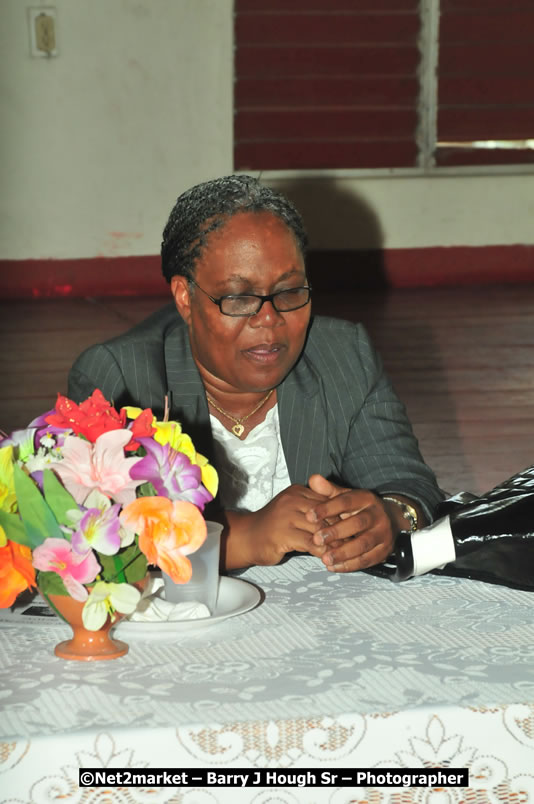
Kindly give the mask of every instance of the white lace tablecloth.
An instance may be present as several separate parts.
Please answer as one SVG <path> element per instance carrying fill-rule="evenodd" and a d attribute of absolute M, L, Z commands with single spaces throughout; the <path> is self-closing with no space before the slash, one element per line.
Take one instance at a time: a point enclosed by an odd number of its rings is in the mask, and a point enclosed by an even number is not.
<path fill-rule="evenodd" d="M 278 567 L 250 569 L 241 576 L 262 588 L 266 597 L 256 609 L 170 642 L 132 640 L 125 658 L 92 664 L 62 661 L 53 655 L 53 646 L 70 631 L 56 619 L 41 625 L 0 625 L 0 802 L 172 802 L 190 804 L 249 802 L 256 804 L 400 802 L 526 802 L 534 802 L 534 594 L 486 584 L 431 575 L 399 585 L 361 573 L 332 575 L 313 557 L 297 557 Z M 77 788 L 79 767 L 138 768 L 381 768 L 468 767 L 470 789 L 302 788 L 253 789 L 217 788 Z"/>

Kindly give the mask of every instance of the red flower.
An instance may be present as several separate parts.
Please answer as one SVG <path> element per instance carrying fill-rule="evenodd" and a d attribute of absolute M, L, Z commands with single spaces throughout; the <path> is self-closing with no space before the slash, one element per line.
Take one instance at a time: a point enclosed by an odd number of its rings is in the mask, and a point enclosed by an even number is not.
<path fill-rule="evenodd" d="M 46 417 L 45 421 L 49 424 L 58 427 L 71 429 L 75 435 L 82 435 L 92 443 L 102 434 L 111 430 L 122 429 L 126 428 L 126 415 L 125 411 L 118 412 L 105 398 L 99 389 L 96 389 L 90 397 L 79 405 L 59 393 L 54 413 Z"/>
<path fill-rule="evenodd" d="M 156 428 L 152 425 L 154 418 L 151 408 L 147 408 L 134 420 L 131 427 L 132 439 L 125 447 L 125 451 L 133 451 L 139 448 L 140 444 L 135 441 L 136 438 L 146 437 L 150 437 L 157 432 Z"/>

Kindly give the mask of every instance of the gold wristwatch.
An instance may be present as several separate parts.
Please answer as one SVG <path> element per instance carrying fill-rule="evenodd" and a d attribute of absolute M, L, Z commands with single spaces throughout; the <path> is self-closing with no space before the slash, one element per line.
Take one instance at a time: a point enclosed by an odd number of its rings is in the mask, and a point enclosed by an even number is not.
<path fill-rule="evenodd" d="M 409 532 L 412 533 L 416 531 L 418 527 L 418 514 L 415 508 L 411 505 L 404 502 L 393 496 L 383 496 L 382 499 L 392 502 L 402 509 L 403 516 L 409 524 Z"/>

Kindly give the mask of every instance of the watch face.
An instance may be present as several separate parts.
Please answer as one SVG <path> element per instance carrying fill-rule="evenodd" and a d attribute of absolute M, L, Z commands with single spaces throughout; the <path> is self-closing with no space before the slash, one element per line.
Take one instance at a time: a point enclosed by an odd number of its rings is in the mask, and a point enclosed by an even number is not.
<path fill-rule="evenodd" d="M 401 508 L 404 517 L 410 525 L 410 532 L 416 532 L 418 525 L 418 516 L 417 512 L 413 507 L 394 497 L 384 496 L 383 499 L 392 502 Z"/>

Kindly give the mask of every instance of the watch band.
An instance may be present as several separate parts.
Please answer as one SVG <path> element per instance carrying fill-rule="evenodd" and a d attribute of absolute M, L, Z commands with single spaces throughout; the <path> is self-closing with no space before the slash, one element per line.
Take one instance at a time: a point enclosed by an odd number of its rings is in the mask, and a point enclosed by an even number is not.
<path fill-rule="evenodd" d="M 413 506 L 406 503 L 393 496 L 383 496 L 382 499 L 392 502 L 401 508 L 404 517 L 409 524 L 409 532 L 412 533 L 416 531 L 418 527 L 418 514 L 416 510 Z"/>

